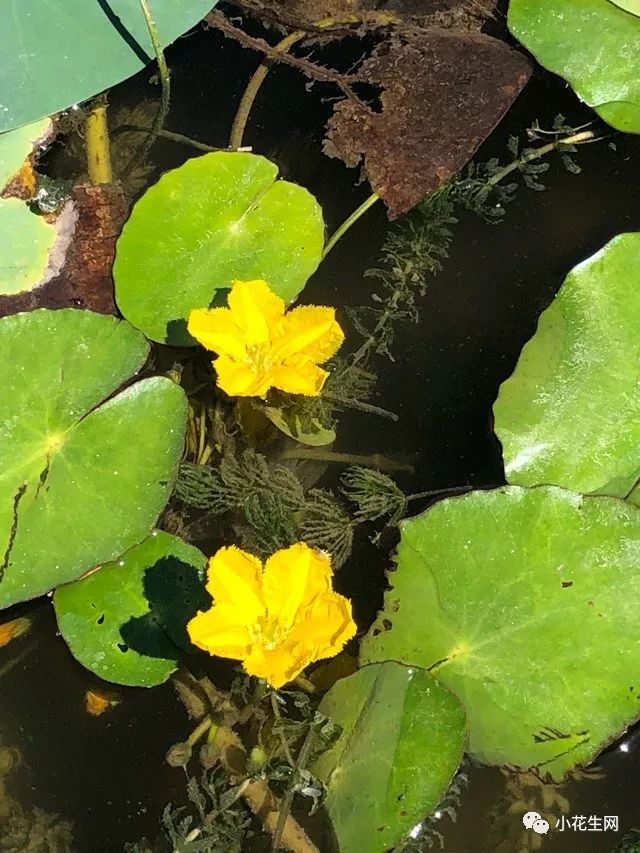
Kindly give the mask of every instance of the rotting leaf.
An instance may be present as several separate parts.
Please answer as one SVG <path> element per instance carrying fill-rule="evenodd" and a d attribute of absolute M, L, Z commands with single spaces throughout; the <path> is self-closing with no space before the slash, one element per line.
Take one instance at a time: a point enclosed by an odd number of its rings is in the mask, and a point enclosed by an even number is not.
<path fill-rule="evenodd" d="M 482 34 L 431 29 L 395 37 L 380 45 L 360 69 L 360 79 L 383 89 L 381 97 L 382 111 L 378 113 L 367 107 L 345 100 L 340 102 L 328 124 L 324 153 L 343 160 L 348 166 L 356 166 L 364 158 L 363 170 L 372 187 L 386 203 L 391 219 L 408 211 L 467 163 L 483 140 L 488 136 L 527 82 L 532 67 L 527 59 L 501 42 Z"/>
<path fill-rule="evenodd" d="M 2 294 L 0 285 L 0 317 L 38 308 L 55 308 L 72 307 L 85 308 L 101 313 L 116 315 L 113 283 L 111 272 L 115 251 L 115 243 L 126 215 L 126 202 L 120 185 L 77 185 L 72 192 L 72 200 L 66 203 L 51 225 L 46 224 L 43 217 L 31 216 L 45 228 L 55 229 L 57 238 L 49 252 L 48 264 L 40 280 L 28 291 Z"/>

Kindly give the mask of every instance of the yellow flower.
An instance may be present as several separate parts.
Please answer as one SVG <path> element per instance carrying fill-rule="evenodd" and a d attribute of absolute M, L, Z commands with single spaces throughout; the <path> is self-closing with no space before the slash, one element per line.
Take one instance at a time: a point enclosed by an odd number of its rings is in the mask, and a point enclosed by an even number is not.
<path fill-rule="evenodd" d="M 191 311 L 188 323 L 188 332 L 205 347 L 218 355 L 213 364 L 217 372 L 218 386 L 230 396 L 264 396 L 271 387 L 293 394 L 319 396 L 328 375 L 319 365 L 331 358 L 344 340 L 344 335 L 335 318 L 335 309 L 327 307 L 301 306 L 285 313 L 285 302 L 273 293 L 264 280 L 234 281 L 228 297 L 228 308 L 198 309 Z"/>
<path fill-rule="evenodd" d="M 273 554 L 263 566 L 259 559 L 233 546 L 221 548 L 209 561 L 207 589 L 215 599 L 211 609 L 197 614 L 187 625 L 192 643 L 211 654 L 243 661 L 245 671 L 266 681 L 276 689 L 292 680 L 311 662 L 337 654 L 356 631 L 349 600 L 333 591 L 331 562 L 327 555 L 301 542 Z"/>

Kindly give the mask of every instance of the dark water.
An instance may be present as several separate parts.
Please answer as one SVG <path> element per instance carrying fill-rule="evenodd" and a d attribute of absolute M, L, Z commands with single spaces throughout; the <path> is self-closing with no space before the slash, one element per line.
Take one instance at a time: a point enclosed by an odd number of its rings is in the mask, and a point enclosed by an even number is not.
<path fill-rule="evenodd" d="M 449 261 L 420 304 L 421 323 L 400 328 L 394 351 L 395 363 L 379 362 L 379 404 L 401 415 L 397 424 L 354 413 L 343 415 L 337 449 L 357 453 L 408 454 L 417 458 L 415 475 L 401 477 L 401 485 L 413 492 L 470 483 L 483 486 L 502 480 L 500 450 L 491 430 L 491 408 L 500 382 L 511 373 L 522 345 L 533 333 L 538 315 L 549 304 L 567 271 L 619 232 L 640 226 L 640 191 L 637 166 L 640 142 L 610 135 L 617 152 L 604 143 L 582 147 L 578 157 L 584 173 L 574 177 L 557 165 L 543 179 L 549 188 L 540 194 L 522 188 L 501 226 L 490 226 L 469 215 L 461 219 Z M 35 641 L 38 645 L 1 680 L 0 743 L 19 748 L 25 762 L 13 777 L 12 793 L 24 803 L 57 812 L 73 822 L 78 853 L 122 850 L 124 842 L 155 835 L 163 806 L 184 796 L 184 774 L 164 764 L 165 748 L 186 736 L 190 725 L 169 687 L 121 690 L 123 702 L 101 718 L 90 718 L 83 708 L 84 691 L 101 684 L 77 664 L 57 636 L 48 601 L 35 608 L 39 618 L 31 635 L 0 651 L 0 666 Z M 369 194 L 355 172 L 320 154 L 322 128 L 336 92 L 319 84 L 307 93 L 306 80 L 287 68 L 271 72 L 254 108 L 245 142 L 278 162 L 285 176 L 306 186 L 319 198 L 330 231 Z M 239 91 L 258 61 L 212 31 L 182 41 L 168 54 L 173 73 L 173 101 L 168 127 L 213 145 L 225 146 Z M 578 782 L 562 789 L 573 815 L 619 815 L 620 833 L 550 832 L 540 848 L 546 853 L 598 853 L 613 850 L 624 831 L 639 822 L 640 739 L 627 736 L 628 753 L 615 746 L 598 761 L 605 778 Z M 501 832 L 492 832 L 489 814 L 501 801 L 505 781 L 497 770 L 473 769 L 455 826 L 446 816 L 441 822 L 447 850 L 459 853 L 513 853 L 525 848 L 526 834 L 519 829 L 522 812 L 544 809 L 531 791 Z M 373 209 L 335 249 L 305 290 L 305 301 L 342 306 L 366 304 L 372 285 L 361 273 L 375 264 L 387 225 L 382 207 Z M 536 118 L 548 128 L 559 111 L 575 126 L 591 116 L 561 83 L 540 75 L 533 81 L 478 156 L 505 156 L 507 134 L 520 132 Z M 358 623 L 366 629 L 381 601 L 387 555 L 365 541 L 339 576 L 341 591 L 354 599 Z M 145 73 L 112 92 L 111 103 L 117 107 L 157 93 Z M 192 151 L 163 141 L 153 150 L 158 172 L 179 165 Z M 356 41 L 341 48 L 342 61 L 348 65 L 359 51 Z M 51 159 L 51 170 L 65 170 L 65 153 L 60 151 Z"/>

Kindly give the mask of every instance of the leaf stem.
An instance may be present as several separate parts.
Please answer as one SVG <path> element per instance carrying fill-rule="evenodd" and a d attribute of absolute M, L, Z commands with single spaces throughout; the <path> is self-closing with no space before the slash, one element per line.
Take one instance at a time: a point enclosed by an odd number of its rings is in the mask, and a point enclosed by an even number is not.
<path fill-rule="evenodd" d="M 258 93 L 270 69 L 272 64 L 269 58 L 265 58 L 251 77 L 243 94 L 234 119 L 229 140 L 229 149 L 236 150 L 242 146 L 242 140 L 250 113 Z M 359 24 L 371 22 L 377 26 L 385 26 L 397 22 L 397 17 L 387 13 L 374 12 L 365 14 L 353 14 L 340 18 L 327 17 L 312 24 L 314 28 L 324 29 L 352 24 Z M 287 53 L 292 46 L 310 34 L 303 30 L 296 30 L 276 44 L 273 50 L 283 54 Z"/>
<path fill-rule="evenodd" d="M 596 141 L 595 135 L 595 131 L 582 131 L 569 136 L 557 139 L 552 142 L 538 148 L 517 159 L 497 172 L 486 181 L 488 185 L 493 186 L 499 183 L 510 173 L 528 163 L 543 157 L 560 147 L 583 144 L 590 141 Z"/>
<path fill-rule="evenodd" d="M 113 174 L 111 160 L 108 128 L 107 121 L 107 101 L 105 96 L 99 96 L 94 102 L 85 119 L 84 125 L 87 165 L 89 180 L 93 185 L 108 184 L 113 183 Z"/>
<path fill-rule="evenodd" d="M 187 145 L 201 151 L 206 152 L 226 151 L 226 148 L 214 147 L 187 136 L 161 128 L 158 132 L 157 136 L 179 144 Z M 149 128 L 138 125 L 129 124 L 120 125 L 114 135 L 127 132 L 149 133 Z"/>
<path fill-rule="evenodd" d="M 290 812 L 293 801 L 294 794 L 300 770 L 305 767 L 315 733 L 311 726 L 296 759 L 290 779 L 287 792 L 281 801 L 276 826 L 273 834 L 272 841 L 271 853 L 276 853 L 279 849 L 283 831 Z"/>
<path fill-rule="evenodd" d="M 160 133 L 168 114 L 170 105 L 170 75 L 155 21 L 153 17 L 149 0 L 139 0 L 145 20 L 157 62 L 161 88 L 161 100 L 153 124 L 145 141 L 131 158 L 124 171 L 125 177 L 129 175 L 135 166 L 146 157 Z"/>
<path fill-rule="evenodd" d="M 326 244 L 322 256 L 322 260 L 326 257 L 336 244 L 355 222 L 377 202 L 381 198 L 378 194 L 374 192 L 355 210 L 350 214 L 347 218 L 337 229 Z"/>
<path fill-rule="evenodd" d="M 205 734 L 212 728 L 213 722 L 211 717 L 207 714 L 203 719 L 188 737 L 186 742 L 191 748 L 195 745 L 201 737 Z"/>
<path fill-rule="evenodd" d="M 275 692 L 272 692 L 270 697 L 272 709 L 275 721 L 278 723 L 278 734 L 285 757 L 291 768 L 294 768 L 295 762 L 281 727 L 282 719 L 278 704 L 279 700 Z"/>
<path fill-rule="evenodd" d="M 334 451 L 311 448 L 292 448 L 283 451 L 278 457 L 282 460 L 292 459 L 301 460 L 310 460 L 352 465 L 359 465 L 376 468 L 382 471 L 401 471 L 413 473 L 414 469 L 412 465 L 398 462 L 378 454 L 365 455 L 345 453 Z"/>
<path fill-rule="evenodd" d="M 328 402 L 344 408 L 348 408 L 379 416 L 395 422 L 399 421 L 399 416 L 395 413 L 372 404 L 357 400 L 343 397 L 329 393 L 323 393 L 322 398 Z"/>

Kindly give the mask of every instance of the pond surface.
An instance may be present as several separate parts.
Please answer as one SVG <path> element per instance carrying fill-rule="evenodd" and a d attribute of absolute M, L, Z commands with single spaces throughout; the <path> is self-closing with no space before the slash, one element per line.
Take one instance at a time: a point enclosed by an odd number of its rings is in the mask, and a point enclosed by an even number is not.
<path fill-rule="evenodd" d="M 637 166 L 640 142 L 611 134 L 607 141 L 582 147 L 576 157 L 584 172 L 571 176 L 557 162 L 543 179 L 548 189 L 539 193 L 522 188 L 499 227 L 465 214 L 457 228 L 451 256 L 420 303 L 420 324 L 398 328 L 393 363 L 380 359 L 377 403 L 401 416 L 397 424 L 356 413 L 343 414 L 336 450 L 361 454 L 378 453 L 413 463 L 414 474 L 399 475 L 400 486 L 412 492 L 469 484 L 492 485 L 503 481 L 500 448 L 491 430 L 491 408 L 500 383 L 512 372 L 522 345 L 533 333 L 539 314 L 550 302 L 568 270 L 619 232 L 640 226 L 640 191 Z M 27 610 L 37 618 L 30 634 L 0 651 L 0 669 L 23 651 L 26 656 L 1 677 L 0 744 L 19 749 L 23 762 L 10 778 L 10 792 L 26 807 L 37 806 L 73 822 L 76 851 L 120 851 L 126 841 L 155 836 L 164 805 L 184 799 L 184 774 L 164 764 L 165 749 L 188 733 L 189 721 L 170 688 L 118 689 L 123 701 L 101 717 L 90 717 L 83 706 L 86 689 L 105 687 L 75 662 L 57 633 L 49 602 L 15 609 L 15 616 Z M 439 823 L 446 850 L 458 853 L 509 853 L 536 848 L 548 853 L 604 853 L 615 849 L 625 831 L 640 823 L 640 734 L 627 733 L 623 748 L 615 744 L 598 762 L 602 778 L 588 778 L 557 789 L 528 789 L 505 800 L 505 777 L 496 770 L 471 768 L 455 825 L 445 815 Z M 244 142 L 279 163 L 284 176 L 307 187 L 320 200 L 330 232 L 369 194 L 355 172 L 320 154 L 322 128 L 336 93 L 324 84 L 306 92 L 307 81 L 289 68 L 271 72 L 256 104 Z M 173 103 L 167 127 L 213 145 L 225 146 L 238 94 L 257 60 L 211 30 L 183 40 L 168 53 L 173 73 Z M 361 274 L 375 263 L 388 224 L 381 206 L 370 211 L 338 245 L 305 290 L 305 302 L 342 306 L 367 304 L 374 281 Z M 480 160 L 506 155 L 507 135 L 521 132 L 536 119 L 547 128 L 560 111 L 574 127 L 591 117 L 562 83 L 538 75 L 478 155 Z M 338 589 L 354 599 L 356 620 L 365 630 L 381 603 L 387 555 L 364 538 L 339 576 Z M 619 832 L 551 831 L 545 839 L 523 831 L 520 817 L 527 810 L 546 811 L 550 813 L 619 818 Z M 111 93 L 113 109 L 158 94 L 144 73 Z M 191 151 L 163 140 L 154 148 L 156 173 L 180 164 Z M 341 60 L 347 67 L 362 50 L 354 40 L 342 47 Z M 64 150 L 50 157 L 53 172 L 67 168 Z M 570 806 L 559 806 L 558 794 L 567 798 Z"/>

